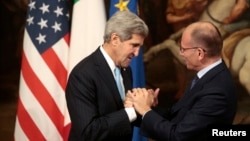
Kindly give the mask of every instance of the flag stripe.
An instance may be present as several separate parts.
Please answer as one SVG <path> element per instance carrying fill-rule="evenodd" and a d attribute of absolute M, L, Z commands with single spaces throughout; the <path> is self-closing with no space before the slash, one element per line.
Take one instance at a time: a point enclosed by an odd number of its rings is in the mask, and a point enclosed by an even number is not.
<path fill-rule="evenodd" d="M 64 126 L 63 132 L 64 134 L 63 139 L 64 141 L 68 141 L 68 136 L 71 128 L 71 124 L 70 121 Z"/>
<path fill-rule="evenodd" d="M 68 46 L 69 48 L 70 38 L 70 34 L 68 32 L 64 37 L 64 39 L 66 43 Z"/>
<path fill-rule="evenodd" d="M 29 60 L 29 65 L 31 65 L 31 67 L 36 75 L 42 83 L 49 93 L 53 98 L 56 103 L 58 108 L 60 109 L 61 113 L 64 113 L 65 111 L 65 94 L 64 90 L 60 85 L 54 75 L 48 67 L 47 65 L 36 49 L 36 48 L 31 45 L 33 45 L 28 35 L 29 34 L 25 34 L 27 35 L 25 42 L 26 44 L 30 44 L 24 48 L 24 53 L 29 55 L 26 55 L 28 62 Z M 66 76 L 60 76 L 63 77 L 68 77 Z M 41 93 L 40 93 L 38 94 L 43 94 Z"/>
<path fill-rule="evenodd" d="M 46 140 L 62 140 L 61 138 L 61 134 L 60 134 L 48 115 L 47 114 L 45 110 L 41 106 L 39 102 L 36 98 L 31 91 L 23 78 L 23 75 L 21 75 L 20 81 L 21 85 L 21 89 L 20 89 L 22 93 L 20 93 L 20 101 L 22 101 L 24 107 L 29 114 L 32 120 L 33 121 L 22 121 L 25 122 L 34 122 L 37 128 L 39 128 L 39 129 L 44 136 L 45 136 Z M 47 122 L 44 122 L 45 121 Z"/>
<path fill-rule="evenodd" d="M 64 36 L 65 37 L 61 39 L 56 43 L 52 46 L 52 47 L 58 57 L 65 68 L 67 71 L 68 59 L 69 46 L 68 43 L 69 39 L 68 38 L 69 34 L 68 34 Z M 60 77 L 64 77 L 66 76 L 62 76 Z"/>
<path fill-rule="evenodd" d="M 61 122 L 63 123 L 64 118 L 62 114 L 58 108 L 54 100 L 51 96 L 50 94 L 41 82 L 33 71 L 29 64 L 25 54 L 23 54 L 22 71 L 23 77 L 28 86 L 34 95 L 41 105 L 45 110 L 48 115 L 56 127 L 57 127 L 58 131 L 62 134 L 61 128 L 62 130 L 62 126 Z M 40 94 L 41 92 L 42 94 L 42 95 Z M 52 107 L 54 108 L 51 108 Z"/>
<path fill-rule="evenodd" d="M 20 124 L 19 119 L 17 116 L 16 120 L 15 125 L 14 138 L 14 141 L 20 140 L 21 141 L 25 141 L 29 140 L 26 135 L 23 131 Z M 23 111 L 19 112 L 18 111 L 19 115 L 23 115 L 19 113 L 23 113 L 21 112 Z M 17 138 L 15 138 L 15 137 L 19 137 Z M 25 113 L 24 114 L 25 116 Z"/>
<path fill-rule="evenodd" d="M 25 133 L 29 139 L 30 140 L 37 140 L 41 141 L 45 140 L 45 138 L 40 131 L 36 126 L 35 124 L 29 115 L 29 114 L 25 109 L 22 103 L 22 101 L 19 101 L 18 104 L 18 110 L 17 112 L 18 116 L 18 120 L 21 122 L 19 122 L 22 128 L 22 129 Z"/>
<path fill-rule="evenodd" d="M 80 0 L 73 0 L 73 3 L 75 4 Z"/>
<path fill-rule="evenodd" d="M 67 77 L 64 76 L 67 76 L 67 71 L 66 69 L 55 52 L 53 49 L 54 48 L 49 48 L 51 49 L 46 50 L 42 55 L 43 58 L 52 72 L 55 76 L 58 81 L 63 89 L 65 89 L 66 85 Z"/>

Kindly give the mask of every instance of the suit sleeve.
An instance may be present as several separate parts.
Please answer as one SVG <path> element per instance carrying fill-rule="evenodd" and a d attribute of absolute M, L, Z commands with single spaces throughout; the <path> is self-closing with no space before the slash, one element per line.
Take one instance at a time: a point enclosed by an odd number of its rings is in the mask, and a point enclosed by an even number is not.
<path fill-rule="evenodd" d="M 178 111 L 178 117 L 182 119 L 175 123 L 175 115 L 173 115 L 177 113 L 172 113 L 173 118 L 170 121 L 158 113 L 152 110 L 145 115 L 142 122 L 141 129 L 142 134 L 151 138 L 159 140 L 176 140 L 180 141 L 191 140 L 196 140 L 202 133 L 204 136 L 204 131 L 207 127 L 207 125 L 217 123 L 223 123 L 223 120 L 228 121 L 226 118 L 226 111 L 230 109 L 230 105 L 226 102 L 228 101 L 224 93 L 220 90 L 212 92 L 205 92 L 206 90 L 200 93 L 203 93 L 201 97 L 192 101 L 193 105 L 187 106 L 183 106 L 181 111 Z"/>

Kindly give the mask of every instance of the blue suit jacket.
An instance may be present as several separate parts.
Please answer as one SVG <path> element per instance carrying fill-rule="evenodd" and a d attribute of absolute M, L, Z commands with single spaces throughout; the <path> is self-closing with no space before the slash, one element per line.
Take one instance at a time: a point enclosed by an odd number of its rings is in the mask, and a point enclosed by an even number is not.
<path fill-rule="evenodd" d="M 132 135 L 132 127 L 127 115 L 124 109 L 123 103 L 120 97 L 112 72 L 99 48 L 89 56 L 81 61 L 72 71 L 69 78 L 67 85 L 66 92 L 66 96 L 67 104 L 70 116 L 72 123 L 71 132 L 70 130 L 69 140 L 74 141 L 88 141 L 109 140 L 107 141 L 118 140 L 131 141 Z M 132 74 L 130 68 L 122 69 L 123 81 L 126 91 L 132 88 Z"/>
<path fill-rule="evenodd" d="M 196 84 L 191 90 L 188 88 L 181 99 L 173 106 L 167 111 L 163 113 L 157 112 L 157 110 L 151 110 L 150 112 L 146 113 L 143 119 L 141 127 L 141 132 L 146 136 L 148 136 L 157 140 L 172 141 L 203 141 L 207 139 L 206 134 L 211 132 L 207 130 L 207 126 L 214 124 L 232 124 L 236 111 L 237 100 L 236 95 L 234 83 L 230 73 L 227 68 L 224 62 L 223 62 L 206 73 Z"/>

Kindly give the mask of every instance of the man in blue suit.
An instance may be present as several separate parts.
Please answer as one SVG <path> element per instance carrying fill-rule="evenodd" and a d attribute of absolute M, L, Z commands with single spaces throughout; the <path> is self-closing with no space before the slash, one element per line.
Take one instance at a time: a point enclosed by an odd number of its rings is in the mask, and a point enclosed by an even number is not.
<path fill-rule="evenodd" d="M 126 95 L 125 107 L 129 107 L 133 106 L 139 114 L 143 116 L 141 127 L 141 133 L 145 136 L 158 140 L 165 141 L 202 141 L 207 140 L 208 126 L 216 124 L 232 124 L 236 111 L 237 99 L 233 80 L 229 71 L 221 57 L 221 53 L 223 41 L 217 28 L 212 23 L 206 22 L 197 22 L 188 26 L 183 33 L 180 45 L 180 54 L 183 58 L 188 69 L 196 71 L 197 75 L 196 83 L 189 86 L 186 90 L 182 98 L 174 105 L 169 109 L 164 111 L 152 106 L 154 103 L 155 105 L 154 98 L 146 89 L 142 88 L 134 89 Z"/>
<path fill-rule="evenodd" d="M 143 45 L 144 40 L 148 34 L 148 28 L 144 21 L 134 14 L 128 11 L 116 12 L 108 21 L 106 24 L 104 36 L 104 44 L 96 49 L 93 53 L 84 59 L 78 64 L 75 67 L 70 74 L 66 89 L 66 99 L 72 124 L 69 137 L 70 141 L 132 141 L 133 125 L 135 124 L 137 116 L 133 107 L 128 108 L 124 108 L 123 100 L 120 94 L 123 94 L 132 88 L 132 73 L 129 65 L 133 57 L 138 56 L 140 47 Z M 121 89 L 121 93 L 119 91 L 115 78 L 116 75 L 114 71 L 116 69 L 120 70 L 121 74 L 116 76 L 120 77 Z"/>

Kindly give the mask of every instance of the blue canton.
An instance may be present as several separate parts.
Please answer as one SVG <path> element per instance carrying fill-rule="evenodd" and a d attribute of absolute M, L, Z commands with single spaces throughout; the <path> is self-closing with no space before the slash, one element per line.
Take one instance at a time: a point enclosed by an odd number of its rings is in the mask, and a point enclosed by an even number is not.
<path fill-rule="evenodd" d="M 35 0 L 30 0 L 28 6 L 27 16 L 26 23 L 26 28 L 31 39 L 34 45 L 37 49 L 39 52 L 41 54 L 49 48 L 68 33 L 69 29 L 69 16 L 68 1 L 66 0 L 46 0 L 40 1 L 42 0 L 33 1 Z"/>

